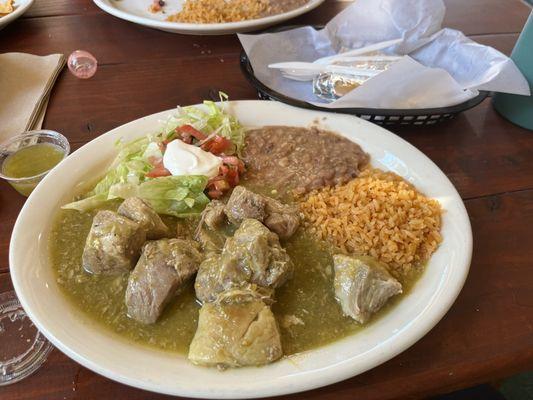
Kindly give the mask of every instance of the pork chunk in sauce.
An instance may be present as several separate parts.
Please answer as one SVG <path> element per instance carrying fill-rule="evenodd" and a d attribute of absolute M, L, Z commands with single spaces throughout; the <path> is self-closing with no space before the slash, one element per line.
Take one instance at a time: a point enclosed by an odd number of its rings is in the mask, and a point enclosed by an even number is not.
<path fill-rule="evenodd" d="M 84 269 L 88 272 L 96 274 L 118 274 L 130 271 L 134 266 L 139 256 L 141 248 L 146 239 L 146 234 L 144 229 L 138 223 L 131 220 L 112 211 L 103 210 L 98 212 L 95 216 L 89 233 L 87 237 L 82 257 L 82 264 Z"/>
<path fill-rule="evenodd" d="M 287 253 L 280 245 L 278 236 L 267 228 L 259 221 L 252 219 L 245 219 L 235 232 L 234 236 L 227 239 L 220 255 L 215 253 L 206 259 L 200 266 L 195 284 L 197 298 L 203 302 L 210 302 L 215 301 L 219 293 L 234 288 L 241 288 L 250 284 L 272 290 L 282 285 L 293 275 L 293 265 Z"/>
<path fill-rule="evenodd" d="M 297 207 L 292 205 L 282 203 L 272 198 L 267 198 L 266 214 L 267 214 L 263 222 L 268 228 L 277 234 L 282 239 L 286 239 L 292 236 L 297 230 L 300 224 L 300 220 Z"/>
<path fill-rule="evenodd" d="M 208 228 L 212 230 L 216 230 L 221 228 L 224 224 L 226 220 L 225 209 L 225 204 L 218 200 L 212 200 L 205 208 L 201 215 L 200 225 L 204 224 Z"/>
<path fill-rule="evenodd" d="M 273 314 L 269 306 L 252 294 L 244 295 L 241 290 L 235 295 L 232 291 L 224 293 L 224 297 L 213 303 L 205 303 L 200 310 L 197 331 L 190 345 L 188 357 L 193 363 L 204 366 L 229 367 L 258 366 L 270 363 L 280 358 L 283 354 L 279 330 Z"/>
<path fill-rule="evenodd" d="M 255 219 L 262 222 L 266 216 L 266 205 L 267 203 L 265 197 L 251 191 L 242 186 L 238 186 L 234 188 L 232 193 L 225 208 L 225 212 L 229 220 L 232 224 L 239 225 L 245 218 Z"/>
<path fill-rule="evenodd" d="M 282 203 L 274 199 L 254 193 L 242 186 L 238 186 L 234 188 L 225 209 L 225 213 L 233 224 L 238 225 L 246 218 L 255 219 L 263 223 L 271 230 L 277 234 L 280 238 L 285 239 L 291 237 L 296 231 L 300 224 L 300 220 L 297 208 L 294 206 Z"/>
<path fill-rule="evenodd" d="M 221 259 L 220 254 L 213 252 L 206 257 L 200 265 L 195 281 L 195 290 L 196 296 L 202 303 L 215 301 L 218 294 L 224 291 L 226 286 L 229 288 L 233 285 L 231 281 L 223 282 L 221 275 Z"/>
<path fill-rule="evenodd" d="M 170 236 L 170 230 L 164 223 L 159 216 L 151 206 L 141 199 L 136 197 L 132 197 L 125 200 L 118 209 L 117 213 L 139 223 L 146 232 L 146 238 L 150 240 L 159 239 Z"/>
<path fill-rule="evenodd" d="M 385 266 L 374 259 L 370 257 L 362 256 L 353 257 L 342 255 L 336 255 L 333 257 L 335 274 L 334 281 L 335 295 L 340 304 L 345 315 L 349 316 L 358 322 L 364 324 L 375 313 L 381 309 L 390 298 L 402 292 L 402 285 L 394 278 L 390 275 Z"/>
<path fill-rule="evenodd" d="M 208 254 L 221 252 L 227 237 L 226 233 L 224 231 L 224 226 L 226 225 L 227 221 L 225 213 L 225 204 L 217 200 L 212 200 L 206 207 L 202 213 L 193 237 L 200 243 L 204 253 Z"/>
<path fill-rule="evenodd" d="M 190 240 L 174 239 L 163 239 L 147 242 L 143 248 L 141 256 L 129 278 L 125 296 L 125 300 L 129 317 L 146 324 L 154 323 L 158 319 L 167 303 L 176 295 L 179 290 L 197 271 L 202 258 L 196 242 Z"/>
<path fill-rule="evenodd" d="M 248 281 L 264 287 L 278 288 L 292 276 L 293 270 L 293 265 L 286 251 L 281 247 L 278 236 L 258 221 L 253 219 L 245 219 L 232 237 L 227 239 L 222 255 L 221 262 L 228 274 L 238 279 L 244 278 Z"/>
<path fill-rule="evenodd" d="M 281 192 L 288 192 L 292 191 L 301 194 L 327 186 L 345 183 L 358 176 L 362 168 L 368 164 L 369 157 L 359 145 L 335 133 L 319 129 L 315 127 L 307 128 L 280 126 L 268 126 L 261 128 L 247 131 L 243 158 L 247 167 L 247 180 L 256 184 L 275 188 Z"/>

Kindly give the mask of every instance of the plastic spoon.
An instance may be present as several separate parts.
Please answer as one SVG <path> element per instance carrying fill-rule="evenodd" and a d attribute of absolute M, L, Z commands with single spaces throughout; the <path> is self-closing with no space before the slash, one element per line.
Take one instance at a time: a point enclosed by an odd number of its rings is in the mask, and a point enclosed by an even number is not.
<path fill-rule="evenodd" d="M 325 72 L 332 72 L 370 76 L 376 75 L 378 71 L 363 69 L 358 69 L 340 66 L 334 66 L 339 69 L 334 70 L 317 68 L 318 66 L 329 67 L 331 63 L 338 61 L 368 61 L 377 59 L 381 61 L 389 60 L 394 61 L 402 57 L 381 55 L 379 56 L 362 56 L 362 54 L 383 49 L 399 43 L 403 40 L 401 38 L 377 43 L 331 56 L 320 58 L 311 63 L 307 62 L 285 62 L 270 64 L 268 68 L 280 69 L 282 74 L 287 78 L 300 81 L 306 81 L 313 80 L 316 75 Z"/>

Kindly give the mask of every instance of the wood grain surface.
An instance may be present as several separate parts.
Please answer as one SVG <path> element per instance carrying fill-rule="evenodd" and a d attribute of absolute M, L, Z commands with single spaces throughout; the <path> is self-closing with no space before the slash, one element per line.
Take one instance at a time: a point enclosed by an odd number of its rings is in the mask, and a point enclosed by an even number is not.
<path fill-rule="evenodd" d="M 496 113 L 489 99 L 455 119 L 437 126 L 395 129 L 396 133 L 424 152 L 449 176 L 464 200 L 473 226 L 474 250 L 471 271 L 459 298 L 441 322 L 414 346 L 388 362 L 368 372 L 343 382 L 313 391 L 284 397 L 288 399 L 419 399 L 503 377 L 533 367 L 533 247 L 533 133 L 512 125 Z M 99 59 L 99 70 L 91 80 L 81 81 L 64 71 L 53 90 L 44 125 L 65 134 L 75 149 L 108 130 L 139 117 L 176 106 L 200 102 L 214 91 L 223 90 L 234 99 L 255 99 L 257 94 L 240 73 L 238 59 L 241 48 L 235 36 L 204 37 L 175 35 L 138 26 L 102 13 L 90 0 L 37 0 L 27 14 L 0 32 L 0 52 L 18 51 L 36 54 L 69 53 L 76 49 L 87 49 Z M 162 399 L 166 397 L 123 386 L 93 373 L 54 350 L 43 367 L 31 377 L 17 384 L 0 388 L 0 399 L 105 399 Z M 527 6 L 517 0 L 447 0 L 446 26 L 461 30 L 477 40 L 509 55 L 529 12 Z M 0 292 L 11 288 L 8 260 L 9 241 L 13 225 L 25 199 L 2 180 L 0 186 Z M 349 1 L 326 0 L 318 9 L 289 23 L 296 24 L 322 24 L 348 5 Z"/>

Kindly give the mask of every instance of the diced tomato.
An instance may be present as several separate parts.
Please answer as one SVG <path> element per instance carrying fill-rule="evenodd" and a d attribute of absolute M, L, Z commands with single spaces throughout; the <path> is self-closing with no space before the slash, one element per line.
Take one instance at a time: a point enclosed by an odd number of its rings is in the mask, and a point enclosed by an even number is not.
<path fill-rule="evenodd" d="M 221 165 L 219 168 L 219 174 L 223 176 L 226 176 L 229 170 L 229 167 L 225 165 Z"/>
<path fill-rule="evenodd" d="M 169 176 L 171 175 L 170 171 L 163 167 L 159 168 L 155 168 L 146 174 L 146 177 L 154 178 L 158 177 Z"/>
<path fill-rule="evenodd" d="M 208 142 L 203 144 L 199 147 L 203 150 L 207 152 L 210 152 L 210 143 Z"/>
<path fill-rule="evenodd" d="M 207 136 L 190 125 L 183 125 L 183 126 L 176 128 L 183 134 L 187 134 L 197 139 L 198 140 L 204 140 Z"/>
<path fill-rule="evenodd" d="M 231 187 L 234 187 L 238 185 L 240 179 L 238 170 L 235 168 L 230 168 L 226 176 L 228 182 Z"/>
<path fill-rule="evenodd" d="M 227 157 L 222 157 L 223 164 L 219 168 L 219 173 L 217 176 L 210 179 L 207 185 L 207 193 L 210 198 L 219 198 L 226 192 L 240 183 L 240 172 L 244 171 L 244 163 L 238 158 L 234 156 L 229 156 Z"/>
<path fill-rule="evenodd" d="M 153 178 L 157 177 L 168 176 L 172 174 L 164 167 L 162 158 L 152 156 L 148 158 L 148 160 L 154 167 L 151 171 L 146 174 L 147 177 Z"/>
<path fill-rule="evenodd" d="M 226 150 L 232 145 L 231 141 L 221 136 L 217 135 L 212 139 L 212 140 L 207 143 L 206 144 L 206 148 L 203 150 L 206 150 L 216 155 L 218 155 L 222 153 Z"/>
<path fill-rule="evenodd" d="M 222 197 L 223 193 L 221 191 L 214 189 L 209 191 L 208 192 L 208 196 L 212 199 L 217 199 L 221 197 Z"/>
<path fill-rule="evenodd" d="M 244 164 L 238 157 L 234 156 L 224 156 L 226 157 L 222 157 L 222 159 L 223 163 L 228 165 L 237 167 L 239 173 L 243 173 L 245 170 Z"/>

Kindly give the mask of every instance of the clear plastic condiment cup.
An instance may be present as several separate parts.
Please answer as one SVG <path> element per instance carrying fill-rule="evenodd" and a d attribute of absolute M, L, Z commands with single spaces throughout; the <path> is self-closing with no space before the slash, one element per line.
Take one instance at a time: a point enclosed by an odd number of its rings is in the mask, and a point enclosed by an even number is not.
<path fill-rule="evenodd" d="M 21 194 L 25 196 L 29 196 L 36 186 L 53 167 L 47 170 L 32 176 L 22 177 L 13 177 L 5 174 L 4 165 L 7 158 L 12 154 L 22 149 L 33 145 L 46 143 L 57 146 L 63 151 L 63 157 L 59 162 L 68 156 L 70 152 L 70 146 L 68 141 L 64 136 L 57 132 L 50 130 L 36 130 L 25 132 L 10 139 L 0 144 L 0 177 L 9 183 Z"/>

